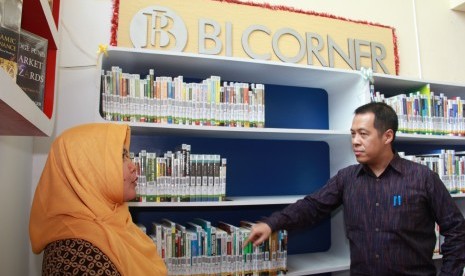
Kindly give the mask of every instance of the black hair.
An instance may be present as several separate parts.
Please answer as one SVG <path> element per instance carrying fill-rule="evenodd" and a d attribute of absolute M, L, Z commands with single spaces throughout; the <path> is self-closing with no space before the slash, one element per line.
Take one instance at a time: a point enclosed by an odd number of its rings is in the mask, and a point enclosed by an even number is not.
<path fill-rule="evenodd" d="M 393 142 L 395 139 L 396 133 L 398 129 L 398 118 L 396 113 L 393 108 L 385 103 L 381 102 L 371 102 L 361 106 L 356 109 L 354 113 L 356 114 L 374 113 L 374 127 L 380 135 L 389 129 L 392 129 L 393 133 Z"/>

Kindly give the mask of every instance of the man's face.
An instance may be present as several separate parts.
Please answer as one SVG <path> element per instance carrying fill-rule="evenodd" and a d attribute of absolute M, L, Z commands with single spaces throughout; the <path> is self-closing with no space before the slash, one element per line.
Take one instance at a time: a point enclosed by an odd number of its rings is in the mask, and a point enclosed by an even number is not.
<path fill-rule="evenodd" d="M 359 163 L 366 164 L 375 164 L 380 156 L 382 152 L 385 148 L 385 139 L 383 139 L 383 135 L 379 134 L 377 130 L 374 127 L 374 114 L 370 112 L 371 113 L 357 114 L 354 116 L 351 129 L 352 143 L 352 147 L 356 158 Z"/>

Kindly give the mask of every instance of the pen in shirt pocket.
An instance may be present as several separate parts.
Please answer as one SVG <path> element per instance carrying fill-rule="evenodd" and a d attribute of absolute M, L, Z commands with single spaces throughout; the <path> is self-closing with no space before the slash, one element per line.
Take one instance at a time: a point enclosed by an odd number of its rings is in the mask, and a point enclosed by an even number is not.
<path fill-rule="evenodd" d="M 399 206 L 402 204 L 402 196 L 400 195 L 393 195 L 393 205 L 394 207 Z"/>

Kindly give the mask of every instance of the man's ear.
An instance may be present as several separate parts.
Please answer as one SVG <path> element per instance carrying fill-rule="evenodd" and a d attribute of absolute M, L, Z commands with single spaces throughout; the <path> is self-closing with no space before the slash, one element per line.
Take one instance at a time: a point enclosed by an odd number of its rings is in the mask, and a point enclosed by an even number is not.
<path fill-rule="evenodd" d="M 389 130 L 386 130 L 383 136 L 385 137 L 383 137 L 385 144 L 391 143 L 393 142 L 394 134 L 393 130 L 391 129 L 387 129 Z"/>

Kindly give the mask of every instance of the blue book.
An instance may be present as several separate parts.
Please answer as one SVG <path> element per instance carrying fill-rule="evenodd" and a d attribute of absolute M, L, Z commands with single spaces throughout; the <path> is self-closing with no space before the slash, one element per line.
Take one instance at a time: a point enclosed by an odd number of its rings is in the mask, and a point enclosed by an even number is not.
<path fill-rule="evenodd" d="M 192 266 L 192 260 L 197 257 L 199 256 L 199 249 L 198 236 L 197 231 L 189 229 L 186 229 L 186 235 L 187 239 L 186 241 L 188 244 L 188 248 L 190 248 L 190 250 L 187 250 L 187 256 L 190 257 L 190 261 Z"/>
<path fill-rule="evenodd" d="M 198 256 L 205 256 L 205 246 L 204 248 L 205 240 L 205 232 L 201 226 L 192 222 L 188 222 L 185 227 L 189 230 L 195 231 L 197 234 L 197 246 Z"/>
<path fill-rule="evenodd" d="M 206 255 L 207 256 L 212 256 L 212 231 L 211 222 L 204 219 L 199 218 L 195 218 L 194 217 L 193 222 L 201 226 L 205 232 L 206 246 L 206 251 L 205 249 Z"/>

